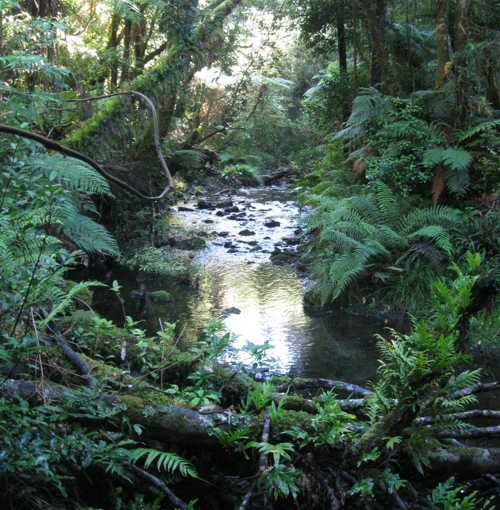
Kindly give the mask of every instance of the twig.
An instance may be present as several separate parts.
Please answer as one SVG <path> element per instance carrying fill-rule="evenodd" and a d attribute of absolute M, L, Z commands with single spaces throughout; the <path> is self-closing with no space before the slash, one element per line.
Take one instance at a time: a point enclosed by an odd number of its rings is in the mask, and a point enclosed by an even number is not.
<path fill-rule="evenodd" d="M 397 504 L 401 510 L 407 510 L 407 506 L 406 505 L 402 500 L 399 495 L 396 489 L 394 487 L 393 490 L 392 494 Z"/>
<path fill-rule="evenodd" d="M 342 381 L 331 380 L 318 378 L 319 379 L 307 379 L 297 386 L 294 381 L 275 387 L 276 391 L 285 391 L 289 386 L 293 386 L 296 388 L 305 388 L 309 387 L 316 388 L 336 388 L 363 396 L 364 397 L 373 395 L 373 392 L 367 389 L 354 384 L 347 383 Z"/>
<path fill-rule="evenodd" d="M 44 380 L 43 364 L 40 351 L 38 351 L 36 355 L 37 360 L 40 368 L 41 380 L 39 387 L 40 388 L 38 392 L 41 397 L 44 404 L 46 403 L 46 401 L 43 390 Z M 32 322 L 36 340 L 37 346 L 40 347 L 40 342 L 37 328 L 36 323 L 34 316 L 33 308 L 30 306 L 30 315 Z"/>
<path fill-rule="evenodd" d="M 143 94 L 139 92 L 131 90 L 125 90 L 127 91 L 118 92 L 94 97 L 65 100 L 68 102 L 84 102 L 122 95 L 134 95 L 138 97 L 146 103 L 150 109 L 153 115 L 154 131 L 155 147 L 163 169 L 168 180 L 170 188 L 174 188 L 175 184 L 161 151 L 161 146 L 159 138 L 159 127 L 157 111 L 151 100 Z"/>
<path fill-rule="evenodd" d="M 189 505 L 180 499 L 169 489 L 165 483 L 158 478 L 144 470 L 133 465 L 127 468 L 134 474 L 140 478 L 147 481 L 152 485 L 159 489 L 168 497 L 171 502 L 182 510 L 188 510 Z"/>
<path fill-rule="evenodd" d="M 66 359 L 72 363 L 79 371 L 82 375 L 86 376 L 87 385 L 92 388 L 95 387 L 93 379 L 90 375 L 90 369 L 82 358 L 73 350 L 65 339 L 54 324 L 50 323 L 48 327 L 56 337 L 59 346 L 62 352 Z"/>
<path fill-rule="evenodd" d="M 432 424 L 439 421 L 453 419 L 457 419 L 461 420 L 477 418 L 500 418 L 500 411 L 492 410 L 481 410 L 477 409 L 473 410 L 442 415 L 432 416 L 424 416 L 416 419 L 414 423 L 418 425 L 425 425 Z"/>
<path fill-rule="evenodd" d="M 498 390 L 500 389 L 500 381 L 497 381 L 489 383 L 479 383 L 475 385 L 460 391 L 458 391 L 452 394 L 452 398 L 458 399 L 464 396 L 478 393 L 483 392 Z"/>

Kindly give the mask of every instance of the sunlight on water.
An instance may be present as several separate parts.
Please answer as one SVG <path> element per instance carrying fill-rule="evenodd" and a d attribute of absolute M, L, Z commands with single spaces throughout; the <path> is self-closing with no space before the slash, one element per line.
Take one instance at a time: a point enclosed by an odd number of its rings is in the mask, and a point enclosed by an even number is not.
<path fill-rule="evenodd" d="M 205 230 L 211 236 L 206 248 L 193 253 L 201 268 L 203 276 L 199 288 L 185 287 L 167 279 L 124 271 L 112 276 L 123 288 L 123 296 L 130 296 L 141 285 L 147 293 L 165 289 L 173 295 L 172 301 L 167 303 L 149 303 L 146 309 L 140 310 L 137 300 L 127 299 L 127 313 L 137 320 L 143 320 L 140 325 L 152 335 L 159 330 L 159 321 L 178 322 L 176 334 L 182 347 L 187 348 L 196 345 L 209 321 L 222 319 L 235 338 L 233 344 L 239 361 L 246 362 L 247 358 L 243 348 L 247 342 L 263 345 L 266 341 L 274 347 L 268 354 L 277 361 L 277 371 L 297 376 L 334 378 L 362 384 L 375 375 L 379 356 L 373 334 L 385 332 L 380 323 L 361 317 L 354 317 L 340 311 L 317 317 L 310 317 L 303 311 L 302 298 L 306 281 L 297 274 L 294 267 L 273 265 L 271 261 L 271 252 L 279 245 L 283 250 L 291 248 L 282 243 L 283 238 L 293 237 L 300 220 L 300 214 L 289 193 L 278 188 L 244 190 L 233 200 L 241 212 L 237 219 L 218 215 L 216 210 L 199 210 L 195 201 L 183 205 L 190 209 L 172 214 L 173 236 L 176 228 L 193 227 Z M 97 288 L 96 310 L 106 317 L 123 323 L 123 311 L 115 295 Z M 264 226 L 270 220 L 278 221 L 279 226 L 271 228 Z M 239 234 L 245 228 L 255 233 L 246 237 Z"/>

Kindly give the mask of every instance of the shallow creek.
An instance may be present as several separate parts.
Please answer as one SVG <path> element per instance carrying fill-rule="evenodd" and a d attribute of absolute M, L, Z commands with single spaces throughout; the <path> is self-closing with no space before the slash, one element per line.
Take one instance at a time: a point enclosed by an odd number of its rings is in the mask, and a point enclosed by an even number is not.
<path fill-rule="evenodd" d="M 373 334 L 384 332 L 383 325 L 370 319 L 349 315 L 340 311 L 317 317 L 308 316 L 303 310 L 302 297 L 308 282 L 290 265 L 276 265 L 271 262 L 271 252 L 292 250 L 296 248 L 291 240 L 300 222 L 300 212 L 295 203 L 293 195 L 285 187 L 247 188 L 230 197 L 238 210 L 226 213 L 222 207 L 214 209 L 198 209 L 196 200 L 176 205 L 170 220 L 174 238 L 176 229 L 194 228 L 202 230 L 208 235 L 206 247 L 193 253 L 201 268 L 202 277 L 198 289 L 194 292 L 185 286 L 173 283 L 167 278 L 146 278 L 139 282 L 136 274 L 126 272 L 110 275 L 123 286 L 122 294 L 126 300 L 127 313 L 138 319 L 145 319 L 141 326 L 151 333 L 159 330 L 159 320 L 179 321 L 176 331 L 183 347 L 193 346 L 210 319 L 223 319 L 226 326 L 235 336 L 232 344 L 238 351 L 241 362 L 246 360 L 241 349 L 247 341 L 257 344 L 270 343 L 273 347 L 268 353 L 276 362 L 276 371 L 296 376 L 333 378 L 361 384 L 375 375 L 379 356 Z M 173 300 L 167 303 L 148 303 L 147 310 L 138 310 L 138 304 L 128 297 L 141 286 L 148 292 L 166 290 L 172 294 Z M 94 305 L 97 311 L 108 318 L 119 318 L 120 308 L 113 305 L 114 298 L 108 293 L 98 293 Z"/>

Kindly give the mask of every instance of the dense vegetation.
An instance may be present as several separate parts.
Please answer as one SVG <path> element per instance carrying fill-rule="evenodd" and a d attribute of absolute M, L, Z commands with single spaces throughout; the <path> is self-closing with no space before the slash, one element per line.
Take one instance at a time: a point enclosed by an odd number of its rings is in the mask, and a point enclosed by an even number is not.
<path fill-rule="evenodd" d="M 500 155 L 499 37 L 500 7 L 486 0 L 383 1 L 379 0 L 299 0 L 287 3 L 252 0 L 107 0 L 0 0 L 0 325 L 0 503 L 3 508 L 443 508 L 494 508 L 500 470 L 500 450 L 473 441 L 499 435 L 498 427 L 485 427 L 482 419 L 498 419 L 500 411 L 473 409 L 477 393 L 499 386 L 480 382 L 481 372 L 469 362 L 485 346 L 494 352 L 499 329 L 497 302 L 500 254 L 498 187 Z M 163 323 L 155 336 L 148 336 L 126 312 L 118 281 L 110 287 L 123 307 L 123 323 L 115 324 L 91 310 L 92 289 L 103 282 L 70 280 L 74 267 L 106 269 L 116 263 L 194 281 L 189 262 L 167 246 L 168 230 L 162 219 L 171 200 L 212 187 L 258 184 L 280 169 L 300 191 L 308 246 L 303 259 L 317 286 L 305 297 L 310 307 L 350 306 L 373 312 L 412 317 L 409 329 L 379 340 L 382 361 L 379 381 L 364 389 L 344 382 L 278 379 L 256 382 L 243 367 L 223 364 L 231 340 L 220 322 L 207 325 L 204 340 L 187 352 L 177 350 L 175 324 Z M 248 345 L 254 372 L 269 367 L 265 346 Z"/>

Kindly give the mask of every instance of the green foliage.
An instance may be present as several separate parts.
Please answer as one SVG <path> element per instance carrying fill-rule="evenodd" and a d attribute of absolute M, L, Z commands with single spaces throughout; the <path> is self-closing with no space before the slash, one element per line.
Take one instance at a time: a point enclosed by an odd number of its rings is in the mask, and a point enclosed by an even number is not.
<path fill-rule="evenodd" d="M 189 259 L 188 255 L 182 251 L 167 250 L 164 248 L 146 247 L 136 253 L 125 262 L 130 269 L 143 271 L 154 274 L 165 276 L 174 276 L 186 273 L 188 269 Z"/>
<path fill-rule="evenodd" d="M 443 270 L 443 266 L 454 251 L 449 227 L 459 219 L 459 211 L 443 206 L 419 208 L 420 200 L 404 198 L 391 191 L 389 187 L 379 182 L 374 192 L 370 191 L 350 196 L 350 188 L 342 185 L 325 187 L 320 183 L 306 199 L 313 207 L 303 219 L 311 232 L 315 232 L 317 238 L 310 269 L 317 283 L 317 291 L 323 302 L 349 294 L 362 299 L 372 295 L 415 311 L 425 295 L 430 284 Z M 404 281 L 412 283 L 406 286 Z"/>
<path fill-rule="evenodd" d="M 249 165 L 245 164 L 239 164 L 235 165 L 226 166 L 222 171 L 222 179 L 234 184 L 239 183 L 250 183 L 252 184 L 260 182 L 260 178 L 259 173 L 257 169 Z"/>
<path fill-rule="evenodd" d="M 353 103 L 353 109 L 344 129 L 337 133 L 335 138 L 342 139 L 351 152 L 348 161 L 353 161 L 362 156 L 367 164 L 366 177 L 370 183 L 384 182 L 395 192 L 406 195 L 417 193 L 424 197 L 430 195 L 435 169 L 440 166 L 445 169 L 446 187 L 452 197 L 457 198 L 474 195 L 475 180 L 484 179 L 485 170 L 497 156 L 493 147 L 498 136 L 494 131 L 488 131 L 485 126 L 496 127 L 497 121 L 472 120 L 470 127 L 466 126 L 463 131 L 458 131 L 453 127 L 454 98 L 452 89 L 448 85 L 436 91 L 417 91 L 407 100 L 382 95 L 377 89 L 363 89 Z M 495 188 L 499 177 L 488 172 L 488 188 Z M 432 188 L 436 200 L 443 191 Z M 477 154 L 482 155 L 478 161 Z"/>
<path fill-rule="evenodd" d="M 57 315 L 66 313 L 74 299 L 95 283 L 89 282 L 75 286 L 68 293 L 64 275 L 85 254 L 71 250 L 72 245 L 67 239 L 89 252 L 105 252 L 118 255 L 117 244 L 107 231 L 83 213 L 92 209 L 88 194 L 95 191 L 104 192 L 108 189 L 106 183 L 87 168 L 82 176 L 72 172 L 71 160 L 59 158 L 50 158 L 44 154 L 39 155 L 33 144 L 13 143 L 6 137 L 0 141 L 0 152 L 9 162 L 9 166 L 4 166 L 0 180 L 3 190 L 0 202 L 0 246 L 2 253 L 0 257 L 0 266 L 2 270 L 0 297 L 3 318 L 9 322 L 14 331 L 24 310 L 32 307 L 37 310 L 43 308 L 43 313 L 52 319 Z"/>
<path fill-rule="evenodd" d="M 43 493 L 47 487 L 53 487 L 60 493 L 51 495 L 56 499 L 61 496 L 65 498 L 69 495 L 68 490 L 72 490 L 72 481 L 78 479 L 91 465 L 97 465 L 116 475 L 126 478 L 122 465 L 130 460 L 130 453 L 127 448 L 131 442 L 127 440 L 115 442 L 98 428 L 89 431 L 79 425 L 75 420 L 86 419 L 89 424 L 93 422 L 97 424 L 104 420 L 121 423 L 120 409 L 110 410 L 87 389 L 74 392 L 72 398 L 58 405 L 48 405 L 31 408 L 26 401 L 11 402 L 0 398 L 0 429 L 1 433 L 0 464 L 0 481 L 3 491 L 0 499 L 3 503 L 36 500 L 37 491 Z"/>
<path fill-rule="evenodd" d="M 352 431 L 353 422 L 357 417 L 342 410 L 335 394 L 331 391 L 328 392 L 323 392 L 315 403 L 316 411 L 316 415 L 312 418 L 311 423 L 313 431 L 306 431 L 297 426 L 285 432 L 296 440 L 300 441 L 300 448 L 303 448 L 309 444 L 313 444 L 316 447 L 328 444 L 336 446 L 349 443 L 354 439 L 355 435 Z"/>
<path fill-rule="evenodd" d="M 425 427 L 413 424 L 410 438 L 405 441 L 408 454 L 419 471 L 423 473 L 424 466 L 430 466 L 430 460 L 438 443 L 433 434 L 440 430 L 451 430 L 465 428 L 465 424 L 450 414 L 462 410 L 476 400 L 474 395 L 459 395 L 461 391 L 479 383 L 480 369 L 456 373 L 457 367 L 469 358 L 460 349 L 464 342 L 460 336 L 462 329 L 457 326 L 471 298 L 471 291 L 477 277 L 470 274 L 464 274 L 455 266 L 457 277 L 448 285 L 442 280 L 438 280 L 431 289 L 434 307 L 432 316 L 425 320 L 413 321 L 411 333 L 405 334 L 391 330 L 391 338 L 387 340 L 379 336 L 379 346 L 382 356 L 380 370 L 380 381 L 373 385 L 372 408 L 371 412 L 373 416 L 387 416 L 396 410 L 411 409 L 416 417 L 421 413 L 438 417 L 431 430 Z M 470 270 L 474 272 L 482 261 L 479 256 L 468 255 Z M 378 412 L 374 412 L 373 407 L 379 407 Z M 401 442 L 399 437 L 393 441 Z"/>
<path fill-rule="evenodd" d="M 471 510 L 479 508 L 482 510 L 493 510 L 494 506 L 490 506 L 492 498 L 488 499 L 480 507 L 476 498 L 477 490 L 465 496 L 461 495 L 464 491 L 463 487 L 454 487 L 455 481 L 455 477 L 450 477 L 444 482 L 440 482 L 427 498 L 437 509 L 448 510 L 456 509 Z"/>
<path fill-rule="evenodd" d="M 164 470 L 174 474 L 177 470 L 185 477 L 189 476 L 195 478 L 199 478 L 199 477 L 191 463 L 190 463 L 181 457 L 173 453 L 163 452 L 149 448 L 138 448 L 130 451 L 130 453 L 134 463 L 143 457 L 147 456 L 144 462 L 144 467 L 147 468 L 156 461 L 156 466 L 158 471 Z"/>
<path fill-rule="evenodd" d="M 311 122 L 320 123 L 314 127 L 328 132 L 331 131 L 343 121 L 344 112 L 349 111 L 351 100 L 351 84 L 352 78 L 348 73 L 339 71 L 337 62 L 328 65 L 328 67 L 313 79 L 317 80 L 316 84 L 305 92 L 303 98 L 302 102 L 311 118 Z"/>
<path fill-rule="evenodd" d="M 272 444 L 265 442 L 258 442 L 252 441 L 247 444 L 247 448 L 254 448 L 263 455 L 272 455 L 273 463 L 273 469 L 267 471 L 260 476 L 258 480 L 258 486 L 260 491 L 271 496 L 276 500 L 281 497 L 286 497 L 291 496 L 295 499 L 300 492 L 300 487 L 301 473 L 289 465 L 283 463 L 283 460 L 291 460 L 289 452 L 295 451 L 292 443 L 282 443 Z"/>

